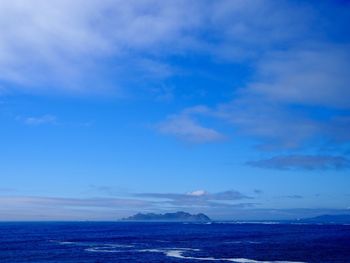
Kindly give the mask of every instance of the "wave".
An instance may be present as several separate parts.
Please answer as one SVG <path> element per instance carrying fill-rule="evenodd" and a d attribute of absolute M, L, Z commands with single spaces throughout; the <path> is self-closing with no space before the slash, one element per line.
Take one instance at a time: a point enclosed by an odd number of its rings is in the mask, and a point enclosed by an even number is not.
<path fill-rule="evenodd" d="M 142 249 L 137 251 L 140 252 L 151 252 L 164 253 L 168 251 L 180 251 L 184 252 L 189 251 L 193 251 L 197 252 L 202 250 L 198 249 L 188 248 L 165 248 L 163 249 Z"/>
<path fill-rule="evenodd" d="M 124 252 L 126 251 L 120 250 L 111 249 L 111 247 L 91 247 L 93 248 L 89 248 L 85 249 L 85 251 L 90 252 L 107 253 L 111 253 Z"/>
<path fill-rule="evenodd" d="M 286 261 L 262 261 L 244 258 L 225 258 L 203 257 L 198 257 L 186 256 L 183 254 L 189 251 L 200 251 L 199 249 L 183 248 L 169 248 L 167 249 L 149 249 L 139 250 L 139 252 L 149 252 L 162 253 L 167 256 L 170 257 L 181 259 L 191 260 L 206 261 L 223 261 L 241 263 L 304 263 L 306 262 Z"/>
<path fill-rule="evenodd" d="M 130 245 L 118 244 L 102 244 L 100 245 L 105 246 L 117 248 L 131 248 L 135 247 L 134 245 Z"/>
<path fill-rule="evenodd" d="M 50 242 L 54 242 L 59 244 L 62 245 L 73 245 L 85 247 L 87 246 L 90 247 L 94 247 L 90 249 L 107 248 L 132 248 L 136 246 L 132 245 L 119 244 L 107 243 L 103 243 L 101 244 L 89 242 L 82 242 L 64 241 L 58 241 L 50 240 Z"/>
<path fill-rule="evenodd" d="M 281 224 L 281 222 L 269 221 L 262 221 L 264 222 L 258 221 L 217 221 L 219 222 L 214 222 L 214 224 L 255 224 L 270 225 L 274 225 Z"/>
<path fill-rule="evenodd" d="M 79 242 L 67 241 L 61 241 L 53 240 L 49 240 L 49 242 L 56 243 L 60 245 L 77 245 L 81 244 Z"/>
<path fill-rule="evenodd" d="M 58 244 L 63 245 L 69 245 L 76 244 L 76 242 L 62 241 L 63 242 L 58 242 Z"/>
<path fill-rule="evenodd" d="M 131 250 L 127 250 L 134 247 L 133 245 L 129 245 L 113 244 L 103 244 L 99 245 L 96 245 L 85 249 L 85 251 L 89 252 L 108 253 L 120 253 Z M 124 248 L 128 249 L 126 250 L 120 250 Z"/>
<path fill-rule="evenodd" d="M 62 245 L 78 245 L 88 247 L 88 248 L 83 249 L 87 252 L 100 253 L 122 253 L 127 251 L 130 252 L 139 252 L 157 253 L 161 253 L 168 257 L 190 260 L 207 261 L 223 261 L 241 263 L 303 263 L 305 262 L 287 261 L 262 261 L 244 258 L 226 258 L 204 257 L 196 257 L 184 255 L 189 252 L 197 252 L 201 251 L 200 249 L 190 248 L 179 248 L 175 247 L 171 248 L 140 249 L 129 249 L 134 247 L 133 245 L 113 244 L 107 244 L 85 243 L 81 242 L 61 241 L 50 241 L 52 242 L 56 242 Z M 230 242 L 224 242 L 227 243 L 260 243 L 253 241 L 232 241 Z M 120 248 L 127 248 L 127 250 L 123 250 Z"/>
<path fill-rule="evenodd" d="M 208 225 L 215 224 L 215 222 L 182 222 L 182 224 L 188 225 L 186 224 L 192 225 L 196 224 L 199 225 Z"/>

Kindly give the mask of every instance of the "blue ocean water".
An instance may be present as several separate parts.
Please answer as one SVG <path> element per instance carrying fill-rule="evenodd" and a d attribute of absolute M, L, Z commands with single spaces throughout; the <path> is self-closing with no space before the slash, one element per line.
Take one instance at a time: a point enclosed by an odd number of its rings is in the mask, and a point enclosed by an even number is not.
<path fill-rule="evenodd" d="M 51 222 L 19 223 L 0 223 L 0 263 L 33 262 L 67 263 L 114 262 L 237 262 L 241 263 L 282 262 L 350 262 L 350 225 L 308 225 L 286 224 L 248 224 L 214 223 L 209 224 L 165 223 L 97 222 Z"/>

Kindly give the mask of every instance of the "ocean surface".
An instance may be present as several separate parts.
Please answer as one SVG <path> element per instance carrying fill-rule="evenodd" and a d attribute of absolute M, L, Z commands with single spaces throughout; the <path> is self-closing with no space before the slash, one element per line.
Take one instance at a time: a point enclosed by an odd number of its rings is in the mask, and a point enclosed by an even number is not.
<path fill-rule="evenodd" d="M 252 263 L 267 262 L 350 262 L 350 225 L 315 225 L 281 224 L 256 224 L 218 223 L 203 224 L 189 223 L 141 223 L 119 222 L 52 222 L 20 223 L 6 222 L 0 224 L 0 263 L 33 262 L 60 262 L 64 263 L 95 262 L 224 262 Z"/>

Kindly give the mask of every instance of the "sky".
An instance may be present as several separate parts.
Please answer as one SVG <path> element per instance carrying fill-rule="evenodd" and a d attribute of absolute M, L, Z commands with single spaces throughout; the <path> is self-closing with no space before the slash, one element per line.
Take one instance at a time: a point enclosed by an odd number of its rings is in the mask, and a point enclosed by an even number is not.
<path fill-rule="evenodd" d="M 0 220 L 115 220 L 140 212 L 165 212 L 184 211 L 194 213 L 204 212 L 214 219 L 254 220 L 290 219 L 320 215 L 350 213 L 350 2 L 343 0 L 304 1 L 244 0 L 168 0 L 132 0 L 128 1 L 110 0 L 0 0 Z"/>

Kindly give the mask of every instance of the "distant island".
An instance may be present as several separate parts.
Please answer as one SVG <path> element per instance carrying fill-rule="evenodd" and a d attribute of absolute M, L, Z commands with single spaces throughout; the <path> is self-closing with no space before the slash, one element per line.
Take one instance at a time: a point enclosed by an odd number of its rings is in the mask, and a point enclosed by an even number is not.
<path fill-rule="evenodd" d="M 313 223 L 332 224 L 350 224 L 350 214 L 342 214 L 338 215 L 321 215 L 316 217 L 300 219 L 296 221 L 298 222 L 301 223 Z"/>
<path fill-rule="evenodd" d="M 155 221 L 160 222 L 158 221 L 169 222 L 210 222 L 211 220 L 208 216 L 202 213 L 196 214 L 192 214 L 181 211 L 173 213 L 158 214 L 152 213 L 150 213 L 142 214 L 144 213 L 138 213 L 132 216 L 125 218 L 122 219 L 122 221 Z"/>
<path fill-rule="evenodd" d="M 213 222 L 208 216 L 202 213 L 194 214 L 186 213 L 188 212 L 179 211 L 178 212 L 170 213 L 159 214 L 155 213 L 138 213 L 129 217 L 121 219 L 121 221 L 158 222 Z M 286 224 L 300 223 L 305 224 L 350 224 L 350 214 L 340 214 L 338 215 L 322 215 L 314 217 L 309 218 L 305 218 L 286 220 L 247 220 L 243 222 L 250 223 L 259 223 L 272 222 Z M 242 222 L 238 220 L 228 221 L 242 223 Z"/>

